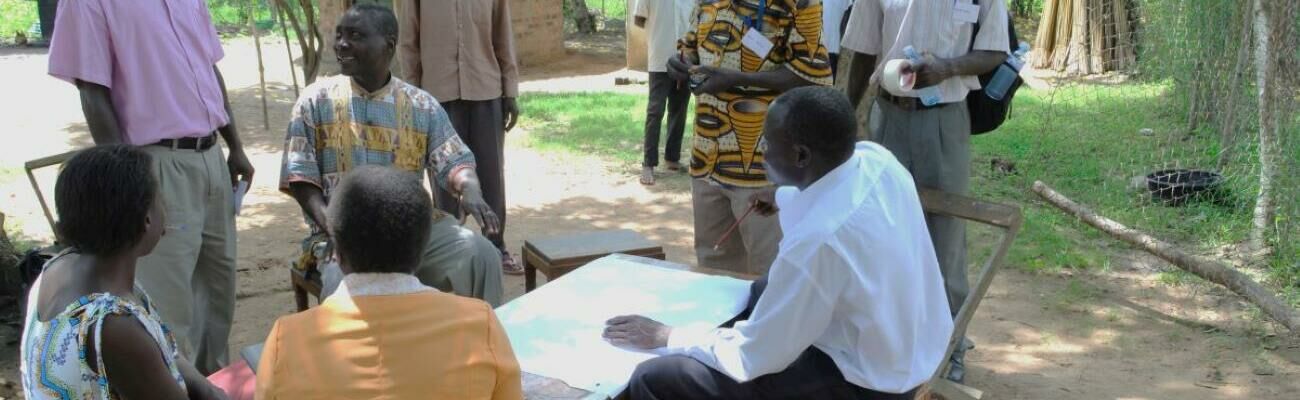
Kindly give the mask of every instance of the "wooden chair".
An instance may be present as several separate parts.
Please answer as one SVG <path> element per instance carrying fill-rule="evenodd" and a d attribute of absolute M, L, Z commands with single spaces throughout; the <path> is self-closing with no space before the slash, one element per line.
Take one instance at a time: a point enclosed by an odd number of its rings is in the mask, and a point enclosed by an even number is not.
<path fill-rule="evenodd" d="M 315 297 L 318 305 L 320 303 L 322 287 L 321 275 L 314 265 L 310 266 L 306 269 L 300 269 L 290 265 L 289 269 L 290 275 L 290 280 L 294 295 L 297 311 L 301 312 L 306 310 L 310 307 L 308 296 L 309 294 Z"/>
<path fill-rule="evenodd" d="M 536 286 L 536 275 L 539 270 L 551 281 L 595 259 L 617 253 L 663 260 L 666 258 L 663 247 L 630 230 L 607 230 L 526 240 L 522 252 L 525 271 L 525 291 L 532 291 Z"/>
<path fill-rule="evenodd" d="M 954 322 L 954 334 L 949 343 L 942 362 L 928 384 L 928 393 L 950 400 L 979 400 L 983 394 L 978 390 L 943 378 L 950 367 L 950 357 L 962 340 L 965 331 L 998 270 L 1003 262 L 1022 224 L 1022 214 L 1019 207 L 981 201 L 965 196 L 927 189 L 920 189 L 920 196 L 923 207 L 926 212 L 958 218 L 992 226 L 1001 232 L 1001 237 L 994 252 L 984 263 Z"/>

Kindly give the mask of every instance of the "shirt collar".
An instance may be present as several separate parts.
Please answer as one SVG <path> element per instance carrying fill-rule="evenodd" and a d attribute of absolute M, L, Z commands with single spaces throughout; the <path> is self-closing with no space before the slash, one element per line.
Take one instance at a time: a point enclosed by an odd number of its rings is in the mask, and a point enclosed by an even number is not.
<path fill-rule="evenodd" d="M 414 275 L 403 273 L 351 273 L 344 276 L 338 288 L 330 297 L 338 296 L 344 298 L 362 296 L 376 296 L 399 295 L 436 291 L 436 289 L 423 285 Z"/>
<path fill-rule="evenodd" d="M 875 145 L 868 142 L 859 142 L 852 156 L 802 191 L 794 187 L 783 187 L 778 190 L 776 197 L 780 224 L 787 237 L 796 238 L 805 233 L 801 228 L 807 224 L 827 223 L 845 216 L 860 198 L 861 191 L 872 183 L 864 181 L 862 175 L 870 173 L 871 166 L 867 158 Z M 867 180 L 875 181 L 874 177 Z"/>
<path fill-rule="evenodd" d="M 356 82 L 356 80 L 348 76 L 347 79 L 351 86 L 354 95 L 365 98 L 370 99 L 382 98 L 391 92 L 393 88 L 397 85 L 398 79 L 397 77 L 390 74 L 390 78 L 386 84 L 380 88 L 372 92 L 366 90 Z"/>

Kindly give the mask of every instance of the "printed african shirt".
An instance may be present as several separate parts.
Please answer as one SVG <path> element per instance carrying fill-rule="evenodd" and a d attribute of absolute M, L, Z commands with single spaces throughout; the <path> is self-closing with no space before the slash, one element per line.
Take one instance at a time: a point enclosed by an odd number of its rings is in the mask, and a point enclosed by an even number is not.
<path fill-rule="evenodd" d="M 364 165 L 388 166 L 415 173 L 426 173 L 431 182 L 443 188 L 448 188 L 448 178 L 462 169 L 475 167 L 473 154 L 457 135 L 445 111 L 432 95 L 395 77 L 386 86 L 369 93 L 344 75 L 324 79 L 308 87 L 297 101 L 286 135 L 279 189 L 288 194 L 291 182 L 307 182 L 321 187 L 327 202 L 342 176 L 353 168 Z M 319 233 L 318 228 L 313 226 L 313 232 Z"/>
<path fill-rule="evenodd" d="M 822 0 L 700 0 L 692 21 L 694 26 L 678 43 L 679 50 L 686 56 L 699 61 L 699 65 L 722 67 L 747 72 L 761 72 L 787 68 L 807 81 L 820 85 L 829 85 L 833 82 L 828 50 L 821 44 L 822 24 Z M 768 105 L 779 93 L 770 89 L 751 87 L 737 87 L 717 95 L 702 94 L 697 96 L 695 132 L 690 168 L 692 177 L 712 180 L 728 187 L 768 187 L 762 159 L 766 145 L 761 136 Z M 773 46 L 766 59 L 760 59 L 756 53 L 742 44 L 742 39 L 750 29 L 758 29 Z M 760 21 L 755 16 L 765 7 L 764 17 Z"/>

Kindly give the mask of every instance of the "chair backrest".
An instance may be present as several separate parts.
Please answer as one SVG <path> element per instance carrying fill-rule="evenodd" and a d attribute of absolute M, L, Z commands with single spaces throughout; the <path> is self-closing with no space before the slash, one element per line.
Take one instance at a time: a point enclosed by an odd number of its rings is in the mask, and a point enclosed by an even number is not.
<path fill-rule="evenodd" d="M 919 193 L 923 208 L 928 213 L 943 215 L 985 224 L 998 229 L 1001 233 L 1001 237 L 994 252 L 983 264 L 974 283 L 954 321 L 954 334 L 950 340 L 942 362 L 932 378 L 932 382 L 942 379 L 948 368 L 951 355 L 959 344 L 974 314 L 992 282 L 994 276 L 1004 260 L 1021 226 L 1023 217 L 1019 207 L 982 201 L 962 195 L 927 189 L 920 189 Z"/>

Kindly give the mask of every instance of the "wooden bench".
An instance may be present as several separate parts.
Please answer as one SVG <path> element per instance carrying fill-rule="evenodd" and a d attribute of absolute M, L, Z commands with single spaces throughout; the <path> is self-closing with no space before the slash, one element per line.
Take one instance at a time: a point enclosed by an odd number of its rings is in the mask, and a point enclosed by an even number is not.
<path fill-rule="evenodd" d="M 541 271 L 549 281 L 557 278 L 591 261 L 612 254 L 624 254 L 662 260 L 666 258 L 663 247 L 630 230 L 606 230 L 526 240 L 522 251 L 525 273 L 525 290 L 530 291 L 536 288 L 537 272 Z"/>

